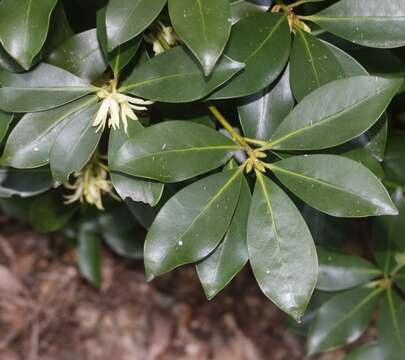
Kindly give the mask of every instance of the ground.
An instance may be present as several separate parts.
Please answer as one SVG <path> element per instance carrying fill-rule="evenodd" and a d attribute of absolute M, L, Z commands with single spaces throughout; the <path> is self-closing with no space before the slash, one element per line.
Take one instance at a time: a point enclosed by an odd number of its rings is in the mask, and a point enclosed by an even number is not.
<path fill-rule="evenodd" d="M 0 360 L 209 360 L 306 360 L 304 339 L 287 329 L 287 319 L 260 292 L 254 282 L 249 269 L 242 271 L 227 288 L 210 303 L 206 300 L 192 267 L 186 267 L 149 283 L 145 283 L 142 263 L 130 263 L 105 250 L 103 262 L 103 287 L 99 290 L 93 289 L 83 280 L 77 270 L 74 250 L 66 248 L 59 236 L 46 236 L 38 234 L 26 227 L 0 216 Z M 311 359 L 319 360 L 341 360 L 344 356 L 344 351 L 337 351 Z"/>

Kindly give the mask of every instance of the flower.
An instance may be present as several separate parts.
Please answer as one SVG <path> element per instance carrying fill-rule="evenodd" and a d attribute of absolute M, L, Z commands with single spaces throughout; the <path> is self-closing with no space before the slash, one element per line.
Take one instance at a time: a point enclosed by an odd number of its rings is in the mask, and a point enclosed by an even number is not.
<path fill-rule="evenodd" d="M 108 127 L 112 126 L 114 130 L 119 129 L 121 121 L 123 124 L 125 133 L 127 133 L 128 123 L 127 119 L 138 120 L 137 114 L 133 111 L 143 111 L 147 110 L 147 105 L 153 104 L 153 102 L 119 93 L 116 88 L 116 83 L 114 80 L 110 82 L 110 91 L 106 88 L 99 91 L 97 95 L 102 101 L 101 105 L 97 113 L 94 121 L 92 125 L 97 128 L 96 132 L 104 129 L 108 121 Z"/>
<path fill-rule="evenodd" d="M 175 45 L 178 39 L 178 38 L 172 27 L 164 25 L 160 20 L 158 23 L 158 30 L 156 33 L 152 33 L 148 35 L 143 35 L 146 41 L 152 44 L 154 54 L 156 55 L 160 54 L 166 50 L 162 45 L 162 41 L 166 43 L 171 46 Z"/>
<path fill-rule="evenodd" d="M 108 168 L 96 158 L 93 158 L 81 171 L 77 171 L 72 175 L 77 179 L 72 183 L 67 183 L 63 185 L 70 190 L 74 190 L 74 193 L 70 195 L 65 195 L 64 198 L 66 199 L 65 204 L 70 204 L 79 201 L 83 204 L 85 202 L 89 204 L 94 205 L 100 210 L 104 210 L 102 202 L 102 194 L 108 194 L 119 201 L 119 199 L 113 192 L 113 184 L 108 178 Z"/>

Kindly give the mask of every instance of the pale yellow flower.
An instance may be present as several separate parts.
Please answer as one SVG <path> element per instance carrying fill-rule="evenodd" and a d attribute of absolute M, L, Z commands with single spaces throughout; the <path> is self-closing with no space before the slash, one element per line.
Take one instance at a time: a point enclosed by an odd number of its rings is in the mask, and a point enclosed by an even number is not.
<path fill-rule="evenodd" d="M 107 124 L 115 130 L 120 128 L 121 121 L 123 125 L 125 133 L 127 133 L 128 123 L 127 119 L 138 120 L 138 118 L 135 111 L 144 111 L 148 110 L 147 105 L 153 104 L 153 102 L 130 96 L 117 92 L 116 87 L 113 81 L 109 89 L 103 89 L 98 92 L 97 95 L 102 102 L 92 125 L 97 128 L 97 132 L 104 129 Z"/>
<path fill-rule="evenodd" d="M 178 40 L 178 38 L 172 27 L 164 25 L 163 23 L 159 21 L 158 26 L 159 30 L 157 32 L 151 33 L 147 35 L 144 35 L 145 40 L 151 44 L 152 44 L 154 54 L 156 55 L 160 54 L 165 51 L 165 49 L 159 40 L 160 36 L 169 46 L 174 46 Z"/>
<path fill-rule="evenodd" d="M 64 198 L 66 199 L 65 204 L 70 204 L 78 201 L 81 203 L 87 203 L 95 206 L 100 210 L 104 210 L 102 202 L 102 195 L 107 194 L 118 200 L 120 199 L 113 193 L 113 184 L 108 178 L 108 170 L 106 166 L 96 159 L 92 159 L 82 170 L 74 173 L 73 175 L 75 179 L 73 183 L 67 183 L 63 185 L 70 190 L 74 190 L 74 193 L 70 195 L 65 195 Z"/>

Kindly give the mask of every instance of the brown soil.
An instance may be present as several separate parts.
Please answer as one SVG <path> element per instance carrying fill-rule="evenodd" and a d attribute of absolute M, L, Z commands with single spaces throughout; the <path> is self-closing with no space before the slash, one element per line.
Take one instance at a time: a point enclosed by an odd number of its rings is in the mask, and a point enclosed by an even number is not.
<path fill-rule="evenodd" d="M 81 278 L 76 266 L 74 250 L 67 249 L 58 237 L 40 235 L 29 229 L 0 217 L 0 360 L 196 360 L 305 360 L 304 340 L 287 329 L 286 319 L 260 292 L 254 282 L 248 269 L 242 271 L 226 289 L 210 303 L 206 300 L 192 267 L 180 269 L 149 284 L 145 282 L 142 264 L 127 262 L 105 250 L 103 261 L 103 287 L 98 291 L 93 289 Z M 312 359 L 341 360 L 344 356 L 344 351 L 336 351 Z"/>

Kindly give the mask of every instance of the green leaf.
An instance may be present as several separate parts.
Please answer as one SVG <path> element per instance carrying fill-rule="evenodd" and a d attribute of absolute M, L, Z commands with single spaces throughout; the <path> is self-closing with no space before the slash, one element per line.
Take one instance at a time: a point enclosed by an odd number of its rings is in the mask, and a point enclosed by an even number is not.
<path fill-rule="evenodd" d="M 310 230 L 314 240 L 317 245 L 333 247 L 337 248 L 342 246 L 352 234 L 352 224 L 348 219 L 332 217 L 321 212 L 304 203 L 300 210 Z"/>
<path fill-rule="evenodd" d="M 353 143 L 359 145 L 363 147 L 379 162 L 383 161 L 385 154 L 387 142 L 388 132 L 388 116 L 385 112 L 377 123 L 365 133 L 359 137 L 353 140 Z"/>
<path fill-rule="evenodd" d="M 241 63 L 233 60 L 226 56 L 222 57 L 215 70 L 209 78 L 205 78 L 202 73 L 199 66 L 192 57 L 183 47 L 179 46 L 168 50 L 136 68 L 133 72 L 123 83 L 120 92 L 125 92 L 151 100 L 173 103 L 184 102 L 189 102 L 203 98 L 232 77 L 245 66 Z"/>
<path fill-rule="evenodd" d="M 48 32 L 51 14 L 58 0 L 42 0 L 40 5 L 31 0 L 3 0 L 0 4 L 0 42 L 9 54 L 25 69 L 30 68 L 34 58 L 43 46 Z"/>
<path fill-rule="evenodd" d="M 290 31 L 286 17 L 280 14 L 270 13 L 265 13 L 243 19 L 233 27 L 228 45 L 225 51 L 225 55 L 247 65 L 243 70 L 221 88 L 211 95 L 209 99 L 222 99 L 240 97 L 253 94 L 263 89 L 271 84 L 282 72 L 288 60 L 291 38 Z"/>
<path fill-rule="evenodd" d="M 50 24 L 49 31 L 44 48 L 44 53 L 46 54 L 53 50 L 62 44 L 67 39 L 74 35 L 74 32 L 70 25 L 63 5 L 61 2 L 57 2 L 57 4 L 52 14 Z"/>
<path fill-rule="evenodd" d="M 0 198 L 7 198 L 13 195 L 17 195 L 21 197 L 30 197 L 44 192 L 50 189 L 53 184 L 51 174 L 48 167 L 43 168 L 24 170 L 0 167 Z"/>
<path fill-rule="evenodd" d="M 48 164 L 51 148 L 56 138 L 63 127 L 79 112 L 90 105 L 96 103 L 97 97 L 89 96 L 84 98 L 54 109 L 43 112 L 29 113 L 24 116 L 13 129 L 8 138 L 2 158 L 2 164 L 6 166 L 11 166 L 17 168 L 33 168 Z"/>
<path fill-rule="evenodd" d="M 24 70 L 4 49 L 0 41 L 0 70 L 6 70 L 10 72 L 20 72 Z"/>
<path fill-rule="evenodd" d="M 106 11 L 106 25 L 108 41 L 108 50 L 111 51 L 120 45 L 134 38 L 142 32 L 152 23 L 162 10 L 167 0 L 109 0 Z"/>
<path fill-rule="evenodd" d="M 339 63 L 344 73 L 345 77 L 348 77 L 364 75 L 369 75 L 366 69 L 356 60 L 350 55 L 338 47 L 332 44 L 325 41 L 321 41 L 333 54 L 335 58 Z"/>
<path fill-rule="evenodd" d="M 363 359 L 372 360 L 383 360 L 382 353 L 381 355 L 381 350 L 378 344 L 366 344 L 357 348 L 348 354 L 344 359 L 345 360 L 365 360 Z"/>
<path fill-rule="evenodd" d="M 332 350 L 353 342 L 359 338 L 366 329 L 371 319 L 378 301 L 378 295 L 381 293 L 382 289 L 357 288 L 340 293 L 327 302 L 321 307 L 316 316 L 309 331 L 307 347 L 310 355 L 320 352 Z"/>
<path fill-rule="evenodd" d="M 211 73 L 223 51 L 231 33 L 230 7 L 229 0 L 169 0 L 168 5 L 170 18 L 177 35 L 183 40 L 196 57 L 202 66 L 205 75 L 207 76 Z"/>
<path fill-rule="evenodd" d="M 344 77 L 344 71 L 333 53 L 325 43 L 309 33 L 299 30 L 296 34 L 293 43 L 290 60 L 290 75 L 291 87 L 295 98 L 299 101 L 316 89 L 330 82 Z"/>
<path fill-rule="evenodd" d="M 295 205 L 281 189 L 273 182 L 258 171 L 257 179 L 249 215 L 247 235 L 249 258 L 255 277 L 263 293 L 280 308 L 295 319 L 300 320 L 304 313 L 316 284 L 317 276 L 317 260 L 316 251 L 311 234 L 304 220 Z"/>
<path fill-rule="evenodd" d="M 355 148 L 349 151 L 343 153 L 339 155 L 341 155 L 358 162 L 368 168 L 379 180 L 383 179 L 385 175 L 382 166 L 370 153 L 370 152 L 365 149 L 367 148 L 359 148 Z"/>
<path fill-rule="evenodd" d="M 290 88 L 289 73 L 288 67 L 277 82 L 257 93 L 241 100 L 238 107 L 238 111 L 239 117 L 245 136 L 255 139 L 262 140 L 268 140 L 274 131 L 293 108 L 295 102 Z"/>
<path fill-rule="evenodd" d="M 184 188 L 171 198 L 163 207 L 157 216 L 148 233 L 146 239 L 144 252 L 146 273 L 148 278 L 150 279 L 167 272 L 181 265 L 199 261 L 211 253 L 220 242 L 229 226 L 238 201 L 243 176 L 241 170 L 237 169 L 212 175 L 196 182 Z"/>
<path fill-rule="evenodd" d="M 69 122 L 62 128 L 54 142 L 50 152 L 50 164 L 53 178 L 60 183 L 64 183 L 68 181 L 69 175 L 75 171 L 81 170 L 91 157 L 97 146 L 103 131 L 96 132 L 96 128 L 92 126 L 95 114 L 99 108 L 99 104 L 95 104 L 89 106 L 72 116 Z"/>
<path fill-rule="evenodd" d="M 112 51 L 108 53 L 107 44 L 107 36 L 105 24 L 106 8 L 103 8 L 97 12 L 97 29 L 99 42 L 103 52 L 110 66 L 113 71 L 115 78 L 117 78 L 122 69 L 128 64 L 135 55 L 142 41 L 142 36 L 139 36 L 119 46 Z"/>
<path fill-rule="evenodd" d="M 359 163 L 344 157 L 332 155 L 306 155 L 302 156 L 295 156 L 272 165 L 271 169 L 281 182 L 291 191 L 311 206 L 330 215 L 340 217 L 362 217 L 378 215 L 397 215 L 398 211 L 392 202 L 387 191 L 381 183 L 369 170 Z"/>
<path fill-rule="evenodd" d="M 92 223 L 82 223 L 79 229 L 78 238 L 79 245 L 78 248 L 78 260 L 81 273 L 94 287 L 100 287 L 101 283 L 101 239 L 99 234 Z"/>
<path fill-rule="evenodd" d="M 208 299 L 211 299 L 219 293 L 234 277 L 244 266 L 248 260 L 247 241 L 247 223 L 249 212 L 251 197 L 249 186 L 245 178 L 243 178 L 239 200 L 229 228 L 219 246 L 206 258 L 196 265 L 197 273 L 206 295 Z"/>
<path fill-rule="evenodd" d="M 139 225 L 135 222 L 133 217 L 126 206 L 124 205 L 110 212 L 102 214 L 99 219 L 100 226 L 102 235 L 105 241 L 110 248 L 119 255 L 131 259 L 142 259 L 143 255 L 143 247 L 144 243 L 141 230 L 139 232 Z"/>
<path fill-rule="evenodd" d="M 128 198 L 134 201 L 140 201 L 155 206 L 159 201 L 163 193 L 164 185 L 157 182 L 139 179 L 128 175 L 112 172 L 110 175 L 115 189 L 120 196 L 124 200 Z M 112 166 L 114 156 L 118 151 L 121 146 L 133 136 L 143 131 L 143 127 L 139 121 L 131 121 L 128 125 L 128 136 L 123 129 L 118 129 L 110 131 L 108 151 L 109 164 Z"/>
<path fill-rule="evenodd" d="M 405 4 L 403 0 L 391 0 L 383 3 L 379 0 L 340 0 L 340 1 L 314 15 L 308 16 L 307 19 L 316 23 L 328 31 L 355 43 L 365 46 L 380 48 L 393 48 L 400 47 L 405 45 Z"/>
<path fill-rule="evenodd" d="M 71 218 L 77 209 L 77 206 L 68 206 L 64 204 L 62 198 L 53 192 L 48 192 L 41 196 L 35 199 L 30 209 L 30 221 L 36 230 L 43 233 L 54 232 L 63 228 Z"/>
<path fill-rule="evenodd" d="M 359 285 L 361 285 L 374 278 L 381 275 L 381 271 L 368 261 L 358 256 L 346 254 L 335 250 L 324 248 L 318 248 L 317 250 L 319 262 L 319 270 L 317 288 L 318 290 L 329 291 L 337 291 L 349 289 Z"/>
<path fill-rule="evenodd" d="M 233 25 L 242 19 L 251 16 L 253 16 L 260 13 L 267 12 L 270 7 L 270 4 L 266 5 L 256 4 L 243 0 L 235 0 L 230 2 L 231 16 L 231 21 Z"/>
<path fill-rule="evenodd" d="M 74 35 L 61 44 L 56 50 L 51 53 L 47 60 L 47 63 L 56 66 L 76 75 L 81 78 L 89 81 L 93 81 L 96 79 L 106 70 L 107 66 L 99 43 L 96 29 L 92 29 L 87 31 Z"/>
<path fill-rule="evenodd" d="M 32 112 L 43 111 L 63 105 L 98 90 L 87 82 L 64 70 L 51 65 L 42 63 L 33 70 L 29 72 L 21 74 L 16 74 L 0 71 L 0 83 L 3 87 L 0 90 L 0 109 L 9 112 Z"/>
<path fill-rule="evenodd" d="M 404 321 L 405 315 L 405 301 L 390 288 L 388 288 L 386 294 L 379 316 L 378 323 L 377 323 L 380 348 L 383 359 L 396 360 L 402 360 L 405 356 L 405 325 Z"/>
<path fill-rule="evenodd" d="M 367 151 L 379 161 L 383 161 L 386 146 L 388 125 L 388 117 L 386 113 L 384 113 L 378 122 L 366 132 L 359 137 L 353 140 L 354 143 L 366 148 Z M 347 53 L 335 46 L 324 41 L 324 45 L 328 47 L 333 54 L 343 70 L 345 77 L 364 75 L 369 75 L 366 69 Z"/>
<path fill-rule="evenodd" d="M 0 111 L 0 145 L 7 132 L 10 124 L 13 118 L 13 116 L 12 114 L 8 114 Z"/>
<path fill-rule="evenodd" d="M 401 80 L 392 80 L 369 76 L 357 76 L 333 81 L 319 88 L 304 98 L 284 120 L 274 133 L 272 137 L 272 148 L 283 150 L 315 150 L 329 148 L 346 142 L 360 135 L 370 128 L 380 117 L 396 93 L 401 84 Z"/>
<path fill-rule="evenodd" d="M 215 130 L 203 125 L 182 121 L 167 121 L 147 128 L 128 139 L 114 157 L 111 166 L 111 170 L 134 176 L 165 182 L 178 182 L 210 171 L 224 164 L 231 155 L 231 152 L 240 149 L 230 139 Z"/>

